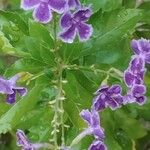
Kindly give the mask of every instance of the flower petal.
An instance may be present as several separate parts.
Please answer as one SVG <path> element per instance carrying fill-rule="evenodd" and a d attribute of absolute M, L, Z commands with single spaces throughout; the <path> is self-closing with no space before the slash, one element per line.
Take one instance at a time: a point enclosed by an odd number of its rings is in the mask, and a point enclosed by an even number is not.
<path fill-rule="evenodd" d="M 89 150 L 107 150 L 107 148 L 105 144 L 101 141 L 99 140 L 97 140 L 93 142 L 88 149 Z"/>
<path fill-rule="evenodd" d="M 133 96 L 137 98 L 138 97 L 139 97 L 144 94 L 146 93 L 146 87 L 143 85 L 137 85 L 139 84 L 133 86 L 135 87 L 132 88 L 132 92 Z"/>
<path fill-rule="evenodd" d="M 82 110 L 80 114 L 80 116 L 89 124 L 87 125 L 91 125 L 91 116 L 92 118 L 91 113 L 89 110 Z"/>
<path fill-rule="evenodd" d="M 7 103 L 12 104 L 16 102 L 16 90 L 12 90 L 15 92 L 11 94 L 8 94 L 6 100 Z"/>
<path fill-rule="evenodd" d="M 79 22 L 83 21 L 81 22 L 89 21 L 87 20 L 91 17 L 92 13 L 91 9 L 87 8 L 82 8 L 84 9 L 81 9 L 74 13 L 74 17 L 73 17 L 75 21 L 76 19 L 76 22 Z"/>
<path fill-rule="evenodd" d="M 92 26 L 84 23 L 80 23 L 77 27 L 79 33 L 79 37 L 80 41 L 87 41 L 91 36 L 93 32 L 93 30 Z"/>
<path fill-rule="evenodd" d="M 122 89 L 120 85 L 113 85 L 113 87 L 112 85 L 108 91 L 110 94 L 120 94 L 122 91 Z"/>
<path fill-rule="evenodd" d="M 62 13 L 66 11 L 67 11 L 68 5 L 66 1 L 67 0 L 49 0 L 48 5 L 49 3 L 50 8 L 54 11 L 61 14 Z"/>
<path fill-rule="evenodd" d="M 60 24 L 62 28 L 68 28 L 69 27 L 73 24 L 72 20 L 72 16 L 70 12 L 68 12 L 64 14 L 61 18 Z"/>
<path fill-rule="evenodd" d="M 23 10 L 27 10 L 34 9 L 40 2 L 40 0 L 21 0 L 21 8 L 25 9 Z"/>
<path fill-rule="evenodd" d="M 147 40 L 143 38 L 139 40 L 138 39 L 139 44 L 139 48 L 141 48 L 142 52 L 145 53 L 145 54 L 150 52 L 150 40 Z"/>
<path fill-rule="evenodd" d="M 148 53 L 145 57 L 145 59 L 146 63 L 150 64 L 150 53 Z"/>
<path fill-rule="evenodd" d="M 113 111 L 114 110 L 118 108 L 119 106 L 117 102 L 112 99 L 110 99 L 106 101 L 106 106 L 110 107 Z"/>
<path fill-rule="evenodd" d="M 130 103 L 134 103 L 136 100 L 136 98 L 129 92 L 127 95 L 123 96 L 123 103 L 124 105 Z"/>
<path fill-rule="evenodd" d="M 99 111 L 100 111 L 106 108 L 106 104 L 105 103 L 107 98 L 105 94 L 101 93 L 100 95 L 96 96 L 96 97 L 93 102 L 93 106 L 92 106 L 94 110 Z"/>
<path fill-rule="evenodd" d="M 60 34 L 59 36 L 62 41 L 68 43 L 73 43 L 74 40 L 76 35 L 76 30 L 74 25 L 73 24 L 70 28 L 65 31 L 61 33 Z"/>
<path fill-rule="evenodd" d="M 30 147 L 31 145 L 31 144 L 28 140 L 23 131 L 18 129 L 16 134 L 17 138 L 17 145 L 20 146 L 25 147 L 23 148 L 27 147 Z"/>
<path fill-rule="evenodd" d="M 70 9 L 74 9 L 79 6 L 80 6 L 80 1 L 78 0 L 68 0 L 68 4 Z"/>
<path fill-rule="evenodd" d="M 114 96 L 113 99 L 116 103 L 117 101 L 117 103 L 120 107 L 123 103 L 123 96 L 119 94 L 119 95 Z"/>
<path fill-rule="evenodd" d="M 11 83 L 7 80 L 6 80 L 1 77 L 0 78 L 0 93 L 5 94 L 11 94 L 15 92 L 12 90 Z"/>
<path fill-rule="evenodd" d="M 104 129 L 101 127 L 100 128 L 100 124 L 98 127 L 94 128 L 93 129 L 92 133 L 96 139 L 98 139 L 103 140 L 105 137 L 104 133 Z"/>
<path fill-rule="evenodd" d="M 147 40 L 143 38 L 142 38 L 138 40 L 133 40 L 131 44 L 131 46 L 133 49 L 136 55 L 137 53 L 138 55 L 144 53 L 142 54 L 146 54 L 150 52 L 150 40 Z"/>
<path fill-rule="evenodd" d="M 91 125 L 93 128 L 99 126 L 100 124 L 100 119 L 99 114 L 96 110 L 92 110 L 91 113 Z"/>
<path fill-rule="evenodd" d="M 20 76 L 21 75 L 17 74 L 15 75 L 8 80 L 11 84 L 13 86 L 15 86 L 17 81 L 20 77 Z"/>
<path fill-rule="evenodd" d="M 147 99 L 145 96 L 141 96 L 141 97 L 136 98 L 136 102 L 140 105 L 146 104 L 145 103 Z"/>
<path fill-rule="evenodd" d="M 130 87 L 134 82 L 135 77 L 134 76 L 130 71 L 126 70 L 124 74 L 124 80 L 127 86 Z"/>
<path fill-rule="evenodd" d="M 16 87 L 15 89 L 20 95 L 21 96 L 23 97 L 24 96 L 27 94 L 27 89 L 23 87 Z"/>
<path fill-rule="evenodd" d="M 105 92 L 104 93 L 108 91 L 109 87 L 108 85 L 103 85 L 101 86 L 100 86 L 98 90 L 94 93 L 94 94 L 98 95 L 97 94 L 101 93 Z"/>
<path fill-rule="evenodd" d="M 135 54 L 138 54 L 138 56 L 141 52 L 140 48 L 139 50 L 138 41 L 136 40 L 132 40 L 131 45 L 132 49 L 134 50 Z"/>
<path fill-rule="evenodd" d="M 143 58 L 141 57 L 134 56 L 131 61 L 130 64 L 130 68 L 132 72 L 136 74 L 140 72 L 142 70 L 144 70 L 145 64 L 145 62 Z"/>
<path fill-rule="evenodd" d="M 52 17 L 52 14 L 50 9 L 48 5 L 49 4 L 42 2 L 44 3 L 39 3 L 41 4 L 37 7 L 35 9 L 33 13 L 33 18 L 38 22 L 44 23 L 45 24 L 51 21 Z"/>

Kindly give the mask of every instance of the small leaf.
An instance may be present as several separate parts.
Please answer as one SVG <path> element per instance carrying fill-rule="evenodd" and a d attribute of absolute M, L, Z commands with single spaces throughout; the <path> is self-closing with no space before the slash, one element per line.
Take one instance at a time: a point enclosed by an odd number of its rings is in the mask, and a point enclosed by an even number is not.
<path fill-rule="evenodd" d="M 12 55 L 15 54 L 16 51 L 14 47 L 10 44 L 8 39 L 4 36 L 4 35 L 0 30 L 0 52 L 4 54 L 8 54 Z"/>

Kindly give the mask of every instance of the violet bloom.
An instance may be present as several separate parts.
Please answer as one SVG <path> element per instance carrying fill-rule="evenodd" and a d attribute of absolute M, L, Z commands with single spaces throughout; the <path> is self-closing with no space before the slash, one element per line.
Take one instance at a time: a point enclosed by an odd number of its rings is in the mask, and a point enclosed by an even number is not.
<path fill-rule="evenodd" d="M 42 148 L 48 148 L 48 144 L 44 143 L 45 144 L 40 143 L 36 143 L 34 144 L 30 142 L 26 136 L 23 131 L 18 129 L 16 134 L 17 138 L 17 144 L 20 148 L 21 147 L 22 150 L 38 150 Z"/>
<path fill-rule="evenodd" d="M 123 96 L 121 95 L 122 89 L 120 85 L 114 85 L 110 87 L 106 85 L 106 86 L 99 87 L 101 88 L 97 90 L 96 95 L 97 95 L 94 100 L 93 105 L 93 109 L 98 110 L 96 111 L 100 111 L 108 107 L 109 107 L 113 110 L 114 110 L 122 106 L 123 102 Z"/>
<path fill-rule="evenodd" d="M 143 84 L 144 80 L 143 82 L 144 78 L 144 75 L 146 71 L 145 67 L 144 69 L 145 65 L 145 62 L 142 57 L 136 56 L 134 56 L 131 61 L 129 67 L 124 73 L 124 80 L 127 86 L 130 87 L 131 87 L 135 84 Z"/>
<path fill-rule="evenodd" d="M 131 90 L 132 95 L 135 99 L 135 102 L 139 104 L 139 105 L 143 105 L 146 101 L 146 96 L 143 95 L 146 93 L 146 87 L 143 85 L 134 85 L 132 89 Z"/>
<path fill-rule="evenodd" d="M 129 89 L 128 93 L 123 97 L 124 99 L 124 104 L 132 103 L 136 103 L 140 105 L 143 105 L 146 101 L 146 96 L 145 95 L 146 91 L 146 87 L 144 85 L 136 84 L 130 89 Z"/>
<path fill-rule="evenodd" d="M 59 36 L 61 40 L 67 43 L 72 43 L 74 40 L 77 34 L 79 37 L 80 41 L 84 41 L 88 40 L 91 36 L 93 32 L 93 29 L 91 25 L 89 25 L 86 23 L 92 14 L 92 11 L 88 8 L 83 8 L 81 9 L 80 9 L 74 13 L 72 14 L 69 12 L 66 13 L 62 16 L 60 24 L 63 30 L 63 31 Z"/>
<path fill-rule="evenodd" d="M 99 140 L 95 140 L 90 146 L 88 149 L 89 150 L 107 150 L 107 148 L 105 144 L 101 141 Z"/>
<path fill-rule="evenodd" d="M 25 10 L 34 10 L 33 13 L 33 18 L 38 22 L 45 23 L 45 24 L 51 21 L 52 17 L 52 11 L 54 11 L 60 14 L 64 12 L 68 7 L 67 1 L 65 0 L 22 0 L 21 3 L 21 8 L 23 8 Z"/>
<path fill-rule="evenodd" d="M 78 0 L 68 0 L 68 4 L 70 9 L 75 9 L 75 8 L 80 6 L 80 1 Z"/>
<path fill-rule="evenodd" d="M 23 87 L 20 87 L 16 86 L 16 82 L 20 77 L 20 75 L 18 74 L 14 76 L 8 80 L 4 79 L 5 78 L 0 77 L 0 93 L 8 95 L 7 96 L 6 102 L 10 104 L 11 104 L 15 103 L 16 99 L 16 96 L 17 92 L 18 92 L 20 96 L 25 96 L 27 92 L 27 89 Z"/>
<path fill-rule="evenodd" d="M 146 63 L 150 64 L 150 40 L 147 40 L 142 38 L 138 40 L 132 40 L 131 45 L 132 49 L 133 49 L 135 54 L 137 55 L 141 55 L 145 60 Z"/>
<path fill-rule="evenodd" d="M 81 117 L 85 120 L 88 125 L 88 128 L 86 129 L 87 135 L 90 134 L 88 135 L 92 134 L 96 137 L 95 138 L 103 140 L 105 136 L 104 135 L 104 130 L 100 125 L 100 120 L 99 115 L 97 111 L 93 110 L 91 112 L 88 110 L 82 110 L 82 112 L 80 114 Z"/>
<path fill-rule="evenodd" d="M 96 140 L 92 143 L 88 150 L 107 150 L 106 145 L 105 147 L 104 140 L 105 136 L 104 133 L 104 129 L 100 126 L 100 122 L 99 113 L 97 111 L 93 110 L 91 112 L 88 110 L 83 110 L 80 114 L 81 117 L 87 122 L 88 126 L 88 127 L 85 131 L 85 135 L 87 132 L 87 136 L 89 134 L 93 134 Z"/>

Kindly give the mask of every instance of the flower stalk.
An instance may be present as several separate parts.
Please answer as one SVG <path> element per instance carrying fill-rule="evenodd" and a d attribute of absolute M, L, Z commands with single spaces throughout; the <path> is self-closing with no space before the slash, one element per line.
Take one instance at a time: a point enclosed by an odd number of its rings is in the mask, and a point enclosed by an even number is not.
<path fill-rule="evenodd" d="M 57 27 L 56 18 L 56 14 L 54 17 L 54 40 L 55 44 L 54 49 L 54 53 L 57 66 L 56 71 L 55 69 L 56 81 L 55 85 L 57 92 L 53 106 L 54 110 L 54 117 L 52 122 L 53 126 L 53 130 L 52 134 L 53 134 L 54 147 L 56 147 L 53 149 L 57 150 L 59 149 L 58 142 L 58 132 L 60 132 L 59 129 L 61 126 L 61 146 L 63 146 L 65 145 L 64 130 L 64 122 L 63 117 L 64 111 L 63 104 L 63 100 L 65 100 L 63 89 L 63 81 L 62 74 L 64 67 L 63 68 L 63 63 L 59 54 L 58 49 L 59 51 L 57 44 L 57 37 L 56 33 Z"/>
<path fill-rule="evenodd" d="M 91 130 L 88 128 L 86 129 L 77 136 L 76 136 L 74 140 L 73 138 L 73 140 L 69 147 L 71 148 L 72 147 L 77 144 L 86 136 L 91 134 Z"/>

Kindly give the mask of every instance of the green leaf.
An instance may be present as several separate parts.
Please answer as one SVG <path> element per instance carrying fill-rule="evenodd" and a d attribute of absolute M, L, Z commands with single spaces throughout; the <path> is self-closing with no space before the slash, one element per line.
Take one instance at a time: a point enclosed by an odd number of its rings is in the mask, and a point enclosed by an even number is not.
<path fill-rule="evenodd" d="M 40 107 L 38 106 L 34 108 L 34 110 L 27 112 L 25 116 L 23 117 L 21 121 L 16 127 L 16 128 L 27 129 L 30 131 L 30 135 L 29 136 L 32 141 L 40 142 L 48 140 L 49 137 L 50 139 L 50 134 L 49 134 L 51 129 L 50 122 L 52 120 L 53 116 L 53 114 L 51 110 L 48 106 L 46 106 Z M 49 119 L 46 118 L 51 118 Z"/>
<path fill-rule="evenodd" d="M 31 37 L 27 37 L 26 40 L 26 46 L 29 52 L 33 58 L 37 61 L 41 61 L 42 63 L 46 63 L 46 65 L 52 66 L 56 63 L 54 62 L 55 60 L 54 55 L 50 50 L 50 49 L 41 44 L 39 40 L 36 39 Z"/>
<path fill-rule="evenodd" d="M 135 0 L 123 0 L 123 6 L 125 6 L 127 8 L 135 8 L 136 2 Z"/>
<path fill-rule="evenodd" d="M 95 12 L 99 10 L 100 9 L 102 9 L 104 11 L 110 11 L 118 8 L 121 7 L 122 3 L 122 0 L 91 0 L 93 1 L 89 0 L 82 0 L 85 4 L 86 5 L 91 5 L 94 11 Z"/>
<path fill-rule="evenodd" d="M 20 17 L 18 13 L 13 12 L 5 11 L 0 10 L 0 16 L 2 16 L 6 18 L 7 20 L 12 22 L 16 25 L 17 25 L 20 30 L 26 35 L 28 35 L 29 31 L 28 26 L 24 20 Z"/>
<path fill-rule="evenodd" d="M 64 89 L 66 93 L 67 96 L 77 104 L 80 106 L 81 105 L 83 107 L 90 107 L 92 99 L 92 93 L 94 92 L 90 92 L 88 91 L 92 89 L 87 87 L 89 87 L 89 83 L 90 81 L 81 73 L 82 76 L 79 77 L 80 74 L 79 74 L 75 76 L 75 73 L 73 72 L 67 72 L 67 76 L 66 78 L 68 82 L 65 86 L 64 84 Z M 72 96 L 72 95 L 76 95 L 77 96 Z M 77 79 L 80 78 L 80 80 Z M 82 83 L 81 81 L 82 79 Z"/>
<path fill-rule="evenodd" d="M 46 27 L 39 23 L 29 20 L 29 32 L 30 36 L 35 38 L 41 42 L 41 43 L 44 42 L 44 44 L 50 48 L 53 48 L 54 46 L 54 42 L 52 38 L 52 37 L 49 32 L 46 28 Z"/>
<path fill-rule="evenodd" d="M 29 52 L 32 56 L 33 58 L 40 61 L 41 59 L 42 61 L 42 59 L 39 54 L 40 54 L 40 43 L 35 39 L 31 37 L 27 37 L 25 41 L 26 46 Z"/>
<path fill-rule="evenodd" d="M 117 141 L 116 139 L 115 141 L 115 134 L 116 134 L 114 130 L 115 126 L 115 123 L 112 116 L 112 112 L 110 110 L 106 110 L 102 112 L 101 115 L 101 123 L 102 121 L 101 126 L 105 129 L 105 133 L 106 139 L 105 137 L 105 142 L 109 150 L 123 150 Z"/>
<path fill-rule="evenodd" d="M 60 49 L 60 55 L 61 55 L 63 59 L 66 63 L 71 62 L 79 57 L 81 52 L 81 43 L 77 42 L 78 43 L 69 44 L 63 43 Z"/>
<path fill-rule="evenodd" d="M 91 103 L 91 98 L 92 98 L 91 94 L 87 92 L 87 90 L 80 85 L 73 74 L 68 72 L 67 75 L 67 77 L 68 83 L 63 86 L 63 88 L 66 94 L 67 99 L 64 102 L 65 113 L 66 111 L 73 125 L 79 128 L 83 126 L 83 122 L 80 117 L 79 115 L 80 111 L 80 107 L 90 107 Z"/>
<path fill-rule="evenodd" d="M 0 30 L 0 52 L 4 54 L 8 54 L 12 55 L 15 54 L 16 51 L 14 47 L 10 44 L 8 39 L 4 36 L 4 35 Z"/>
<path fill-rule="evenodd" d="M 124 112 L 120 109 L 121 110 L 117 110 L 114 115 L 115 116 L 115 120 L 117 124 L 117 126 L 124 130 L 131 139 L 137 139 L 142 137 L 146 135 L 146 131 L 142 125 L 135 119 L 128 116 L 128 114 Z"/>
<path fill-rule="evenodd" d="M 128 150 L 132 150 L 133 146 L 133 143 L 126 133 L 125 131 L 121 130 L 116 130 L 116 134 L 115 138 L 116 140 L 122 148 L 124 150 L 124 149 Z"/>
<path fill-rule="evenodd" d="M 31 110 L 33 107 L 34 109 L 35 104 L 37 103 L 37 99 L 38 99 L 42 90 L 45 86 L 45 84 L 36 84 L 34 88 L 26 95 L 28 96 L 26 96 L 20 100 L 8 111 L 0 118 L 0 133 L 5 133 L 12 129 L 20 122 L 23 117 L 24 116 L 25 116 L 27 112 Z"/>
<path fill-rule="evenodd" d="M 110 51 L 113 44 L 113 46 L 116 44 L 122 39 L 124 39 L 128 37 L 130 37 L 134 30 L 135 26 L 140 19 L 142 18 L 142 14 L 140 10 L 130 9 L 126 9 L 128 10 L 123 10 L 118 12 L 118 10 L 111 12 L 111 14 L 109 13 L 105 13 L 103 14 L 100 12 L 97 13 L 92 17 L 91 22 L 93 24 L 95 33 L 94 34 L 95 37 L 84 44 L 85 47 L 83 51 L 82 49 L 81 56 L 91 55 L 92 53 L 100 51 L 100 50 L 106 46 L 110 48 Z"/>
<path fill-rule="evenodd" d="M 80 112 L 78 107 L 77 104 L 76 105 L 74 101 L 72 101 L 71 97 L 67 95 L 66 98 L 67 96 L 67 98 L 64 103 L 64 109 L 68 116 L 68 117 L 74 126 L 78 128 L 78 129 L 83 126 L 83 123 L 79 115 Z"/>
<path fill-rule="evenodd" d="M 45 64 L 39 61 L 27 58 L 23 58 L 25 59 L 21 59 L 15 62 L 11 67 L 6 70 L 5 75 L 9 77 L 10 76 L 19 72 L 25 71 L 26 72 L 34 73 L 38 73 L 44 70 L 44 68 Z"/>

